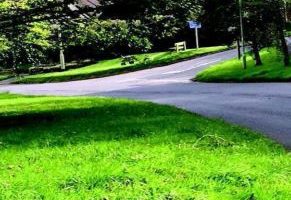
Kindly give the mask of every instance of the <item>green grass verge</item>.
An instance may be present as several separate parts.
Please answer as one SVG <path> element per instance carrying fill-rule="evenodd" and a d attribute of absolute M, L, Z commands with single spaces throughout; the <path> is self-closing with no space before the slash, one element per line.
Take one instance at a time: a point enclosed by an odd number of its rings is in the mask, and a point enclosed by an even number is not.
<path fill-rule="evenodd" d="M 291 35 L 291 31 L 289 30 L 285 32 L 285 36 L 288 37 L 290 37 Z"/>
<path fill-rule="evenodd" d="M 243 128 L 232 126 L 221 121 L 209 119 L 171 107 L 119 99 L 76 97 L 36 97 L 1 94 L 0 99 L 0 153 L 0 199 L 77 199 L 214 199 L 267 199 L 291 199 L 291 156 L 280 146 L 258 134 Z"/>
<path fill-rule="evenodd" d="M 271 48 L 272 49 L 266 49 L 261 51 L 261 55 L 263 62 L 263 66 L 255 66 L 254 61 L 250 55 L 247 60 L 248 67 L 245 71 L 242 67 L 241 61 L 234 59 L 220 63 L 203 71 L 196 76 L 195 80 L 203 82 L 280 82 L 291 81 L 291 67 L 285 67 L 282 61 L 282 58 L 279 53 L 275 50 Z"/>
<path fill-rule="evenodd" d="M 95 64 L 88 66 L 63 72 L 56 72 L 52 73 L 42 74 L 27 76 L 15 82 L 18 83 L 35 83 L 56 82 L 60 82 L 74 80 L 81 80 L 85 79 L 101 77 L 123 73 L 128 72 L 165 65 L 186 59 L 226 50 L 228 48 L 224 46 L 218 46 L 214 47 L 210 47 L 202 48 L 198 50 L 191 49 L 183 52 L 178 53 L 174 52 L 163 52 L 135 55 L 138 60 L 135 64 L 131 65 L 121 66 L 121 58 L 114 59 L 101 61 Z M 144 60 L 147 56 L 149 59 L 145 64 Z"/>
<path fill-rule="evenodd" d="M 7 79 L 11 77 L 12 77 L 12 75 L 0 74 L 0 81 L 6 80 Z"/>

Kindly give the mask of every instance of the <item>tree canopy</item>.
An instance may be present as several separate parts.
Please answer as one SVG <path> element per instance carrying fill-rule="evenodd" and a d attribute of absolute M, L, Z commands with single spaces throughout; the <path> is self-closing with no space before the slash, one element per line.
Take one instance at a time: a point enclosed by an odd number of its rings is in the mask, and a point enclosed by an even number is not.
<path fill-rule="evenodd" d="M 194 35 L 187 26 L 187 21 L 192 20 L 202 21 L 203 26 L 201 33 L 202 44 L 207 45 L 230 44 L 240 40 L 239 16 L 238 1 L 228 0 L 162 0 L 158 1 L 152 0 L 63 0 L 20 0 L 16 1 L 8 0 L 1 0 L 0 5 L 0 59 L 3 67 L 9 67 L 17 65 L 24 66 L 48 61 L 52 62 L 57 59 L 57 52 L 58 46 L 57 31 L 53 25 L 58 23 L 62 28 L 62 41 L 65 45 L 69 59 L 97 58 L 157 50 L 167 49 L 178 41 L 188 41 L 190 47 L 194 42 Z M 246 42 L 252 47 L 257 65 L 261 64 L 259 49 L 270 46 L 275 46 L 283 52 L 285 64 L 289 63 L 289 56 L 284 36 L 285 20 L 285 2 L 281 0 L 243 0 L 243 12 Z"/>

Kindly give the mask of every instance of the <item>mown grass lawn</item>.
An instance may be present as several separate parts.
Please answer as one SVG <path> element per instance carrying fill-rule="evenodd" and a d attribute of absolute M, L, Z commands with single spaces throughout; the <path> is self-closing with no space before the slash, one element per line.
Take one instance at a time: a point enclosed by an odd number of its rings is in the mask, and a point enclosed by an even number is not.
<path fill-rule="evenodd" d="M 254 132 L 216 120 L 212 120 L 171 107 L 126 100 L 102 98 L 76 97 L 36 97 L 1 94 L 0 99 L 0 199 L 70 199 L 206 199 L 267 199 L 291 199 L 291 156 L 279 145 Z"/>
<path fill-rule="evenodd" d="M 245 71 L 242 67 L 241 61 L 234 59 L 218 64 L 203 71 L 196 76 L 195 80 L 203 82 L 278 82 L 291 81 L 291 66 L 285 67 L 282 61 L 280 54 L 274 49 L 270 48 L 271 49 L 265 49 L 261 51 L 261 54 L 263 62 L 263 66 L 255 66 L 254 61 L 250 55 L 248 58 L 248 67 Z"/>
<path fill-rule="evenodd" d="M 177 53 L 178 52 L 162 52 L 146 54 L 135 55 L 138 61 L 135 64 L 121 65 L 121 58 L 118 58 L 110 60 L 105 60 L 89 66 L 70 70 L 62 72 L 57 72 L 42 74 L 27 76 L 15 82 L 18 83 L 35 83 L 54 82 L 58 82 L 74 80 L 79 80 L 100 77 L 106 76 L 143 69 L 155 67 L 164 65 L 183 60 L 184 59 L 195 57 L 225 50 L 228 48 L 225 46 L 217 46 L 215 47 L 211 47 L 201 48 L 198 50 L 194 49 L 190 49 L 186 51 Z M 145 58 L 148 58 L 145 63 Z"/>

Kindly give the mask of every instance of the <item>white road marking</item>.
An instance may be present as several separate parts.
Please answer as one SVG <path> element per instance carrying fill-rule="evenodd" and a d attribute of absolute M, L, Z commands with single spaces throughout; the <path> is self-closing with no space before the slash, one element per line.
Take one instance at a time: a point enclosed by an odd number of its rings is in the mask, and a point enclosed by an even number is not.
<path fill-rule="evenodd" d="M 135 82 L 139 80 L 140 79 L 134 78 L 131 79 L 121 80 L 117 82 L 120 83 L 133 82 Z"/>
<path fill-rule="evenodd" d="M 210 62 L 208 62 L 201 64 L 200 64 L 194 67 L 186 68 L 188 69 L 174 71 L 163 73 L 163 75 L 174 74 L 182 73 L 183 72 L 198 68 L 209 65 L 210 64 L 216 63 L 222 60 L 220 59 L 215 60 Z"/>
<path fill-rule="evenodd" d="M 187 83 L 191 82 L 191 80 L 177 79 L 155 79 L 153 80 L 145 80 L 144 84 L 145 83 L 150 84 L 158 84 L 173 83 Z"/>
<path fill-rule="evenodd" d="M 165 75 L 170 74 L 175 74 L 183 72 L 184 71 L 178 70 L 180 71 L 174 71 L 163 73 L 161 74 Z"/>

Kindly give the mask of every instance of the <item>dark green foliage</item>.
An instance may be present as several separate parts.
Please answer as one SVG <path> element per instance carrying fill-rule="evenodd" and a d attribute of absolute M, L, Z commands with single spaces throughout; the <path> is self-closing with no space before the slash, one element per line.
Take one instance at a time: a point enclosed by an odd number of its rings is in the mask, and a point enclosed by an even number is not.
<path fill-rule="evenodd" d="M 69 6 L 70 5 L 79 2 L 78 0 L 67 0 L 61 1 L 53 0 L 49 1 L 39 0 L 32 0 L 24 1 L 26 0 L 13 1 L 5 0 L 0 2 L 0 29 L 1 27 L 0 35 L 1 45 L 4 45 L 0 49 L 0 60 L 2 67 L 15 69 L 16 73 L 18 68 L 25 66 L 36 65 L 48 58 L 47 55 L 49 50 L 51 50 L 58 45 L 58 41 L 53 41 L 51 37 L 52 35 L 52 24 L 60 24 L 74 21 L 74 19 L 94 11 L 97 8 L 85 7 L 87 6 L 82 7 L 77 11 L 72 11 Z"/>
<path fill-rule="evenodd" d="M 199 18 L 203 25 L 203 27 L 201 31 L 201 35 L 202 39 L 207 40 L 211 44 L 232 44 L 234 40 L 239 39 L 240 36 L 239 31 L 239 15 L 238 17 L 239 12 L 237 2 L 234 0 L 209 0 L 205 1 L 202 1 L 202 5 L 203 11 Z"/>
<path fill-rule="evenodd" d="M 261 61 L 259 51 L 266 47 L 275 46 L 279 48 L 284 56 L 284 61 L 285 65 L 289 65 L 289 58 L 288 51 L 284 35 L 285 24 L 284 1 L 282 0 L 243 0 L 242 6 L 243 18 L 244 34 L 247 45 L 251 47 L 257 65 L 261 65 Z M 207 27 L 201 31 L 211 40 L 219 42 L 224 42 L 230 44 L 236 40 L 240 40 L 239 6 L 238 1 L 226 0 L 210 0 L 208 1 L 204 1 L 203 6 L 204 13 L 201 18 L 203 22 Z"/>
<path fill-rule="evenodd" d="M 4 50 L 0 49 L 1 64 L 7 68 L 13 68 L 30 65 L 37 65 L 46 61 L 53 62 L 58 62 L 58 56 L 59 42 L 57 37 L 58 32 L 53 29 L 52 25 L 57 24 L 61 25 L 62 39 L 65 48 L 66 60 L 69 61 L 90 58 L 101 58 L 124 55 L 135 53 L 146 52 L 153 48 L 165 50 L 178 40 L 176 38 L 187 29 L 186 24 L 187 20 L 194 19 L 198 16 L 200 9 L 199 2 L 190 0 L 176 1 L 169 0 L 157 1 L 100 1 L 101 5 L 96 8 L 96 12 L 101 12 L 100 20 L 96 17 L 90 17 L 82 15 L 83 10 L 72 13 L 68 8 L 69 4 L 76 1 L 70 0 L 62 2 L 54 1 L 33 0 L 27 1 L 21 0 L 15 3 L 6 0 L 0 4 L 1 25 L 6 23 L 6 28 L 1 30 L 2 34 Z M 44 31 L 50 32 L 39 37 L 40 31 L 35 31 L 32 27 L 40 23 Z M 29 41 L 25 40 L 28 34 L 34 37 L 29 37 Z M 77 20 L 72 20 L 78 16 L 83 16 Z M 34 40 L 45 41 L 43 43 Z M 11 18 L 15 18 L 14 22 Z M 18 26 L 11 26 L 13 24 Z"/>
<path fill-rule="evenodd" d="M 59 49 L 58 32 L 52 28 L 52 24 L 60 24 L 63 42 L 67 61 L 86 59 L 106 58 L 136 53 L 169 49 L 173 43 L 186 40 L 190 47 L 194 45 L 194 35 L 187 26 L 187 20 L 201 20 L 203 25 L 200 35 L 202 43 L 210 45 L 223 43 L 229 45 L 240 39 L 239 16 L 238 2 L 231 0 L 209 0 L 205 1 L 193 0 L 162 0 L 158 1 L 148 0 L 137 1 L 133 0 L 122 0 L 100 1 L 96 9 L 89 7 L 91 11 L 85 9 L 73 12 L 69 9 L 68 5 L 76 1 L 70 0 L 61 2 L 57 1 L 32 0 L 26 1 L 22 0 L 15 2 L 5 0 L 0 3 L 1 26 L 6 27 L 0 31 L 0 59 L 3 67 L 10 68 L 37 65 L 41 62 L 57 63 L 59 59 Z M 284 37 L 285 19 L 285 9 L 283 0 L 243 0 L 243 12 L 246 41 L 252 48 L 258 65 L 261 64 L 259 50 L 268 46 L 276 46 L 283 52 L 285 65 L 288 65 L 289 59 L 288 51 Z M 12 27 L 11 23 L 19 25 Z"/>

